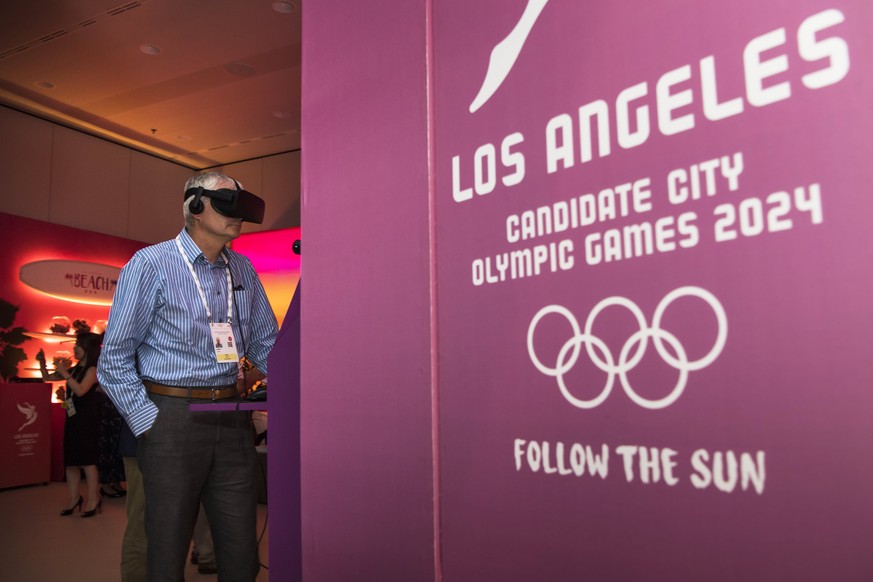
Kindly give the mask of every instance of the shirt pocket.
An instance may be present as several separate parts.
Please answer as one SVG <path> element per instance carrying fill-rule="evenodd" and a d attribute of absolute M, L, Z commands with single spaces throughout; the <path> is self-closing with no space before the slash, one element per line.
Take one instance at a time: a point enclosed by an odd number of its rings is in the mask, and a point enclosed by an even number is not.
<path fill-rule="evenodd" d="M 191 346 L 197 343 L 198 339 L 208 341 L 209 333 L 207 317 L 201 301 L 195 289 L 192 297 L 182 289 L 172 289 L 169 297 L 160 310 L 159 315 L 158 326 L 161 330 L 161 334 L 170 344 Z"/>
<path fill-rule="evenodd" d="M 233 296 L 234 304 L 234 317 L 240 325 L 247 326 L 251 317 L 252 299 L 252 292 L 247 289 L 240 289 L 235 291 Z"/>

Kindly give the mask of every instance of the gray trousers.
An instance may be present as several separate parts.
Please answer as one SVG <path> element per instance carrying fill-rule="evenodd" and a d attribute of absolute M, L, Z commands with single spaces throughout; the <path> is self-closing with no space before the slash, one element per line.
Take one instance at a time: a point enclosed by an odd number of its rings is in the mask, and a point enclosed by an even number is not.
<path fill-rule="evenodd" d="M 148 580 L 152 582 L 183 581 L 188 550 L 201 502 L 211 525 L 219 582 L 253 582 L 258 572 L 256 471 L 258 466 L 249 412 L 227 411 L 189 412 L 187 399 L 153 395 L 149 396 L 159 409 L 157 419 L 147 435 L 139 439 L 138 457 L 146 500 L 145 523 L 148 540 L 147 553 Z"/>

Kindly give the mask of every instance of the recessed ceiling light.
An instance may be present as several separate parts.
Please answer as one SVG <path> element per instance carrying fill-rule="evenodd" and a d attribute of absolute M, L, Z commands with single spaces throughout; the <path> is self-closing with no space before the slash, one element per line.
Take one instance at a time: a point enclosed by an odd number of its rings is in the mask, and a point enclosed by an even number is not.
<path fill-rule="evenodd" d="M 151 44 L 143 44 L 139 46 L 140 52 L 151 56 L 155 56 L 161 54 L 162 50 L 161 48 L 155 45 Z"/>
<path fill-rule="evenodd" d="M 46 89 L 51 89 L 56 88 L 54 84 L 48 81 L 41 81 L 33 83 L 38 87 Z"/>
<path fill-rule="evenodd" d="M 176 138 L 177 140 L 182 141 L 191 141 L 193 137 L 186 135 L 182 134 L 184 135 L 178 135 Z"/>
<path fill-rule="evenodd" d="M 288 1 L 279 0 L 272 2 L 272 9 L 278 13 L 285 14 L 289 14 L 295 11 L 296 7 L 293 3 Z"/>

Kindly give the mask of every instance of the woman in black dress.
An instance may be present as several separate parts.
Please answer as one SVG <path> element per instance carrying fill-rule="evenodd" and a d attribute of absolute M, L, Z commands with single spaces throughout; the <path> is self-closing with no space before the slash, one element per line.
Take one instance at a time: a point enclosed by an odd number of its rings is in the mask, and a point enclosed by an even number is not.
<path fill-rule="evenodd" d="M 67 414 L 64 431 L 64 461 L 70 499 L 69 503 L 60 515 L 70 515 L 77 509 L 82 513 L 82 517 L 92 517 L 100 510 L 101 502 L 98 494 L 99 482 L 97 466 L 100 455 L 100 443 L 101 407 L 104 396 L 98 392 L 96 369 L 103 335 L 86 332 L 77 335 L 74 350 L 77 365 L 71 368 L 60 362 L 55 373 L 47 374 L 44 354 L 41 349 L 37 356 L 44 380 L 66 379 L 66 390 L 60 387 L 56 393 L 65 403 Z M 87 503 L 79 492 L 80 472 L 84 472 L 87 486 Z"/>

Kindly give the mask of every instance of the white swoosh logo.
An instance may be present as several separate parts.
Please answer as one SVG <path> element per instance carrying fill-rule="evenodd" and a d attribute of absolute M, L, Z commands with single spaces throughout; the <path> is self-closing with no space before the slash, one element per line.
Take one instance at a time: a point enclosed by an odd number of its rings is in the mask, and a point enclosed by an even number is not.
<path fill-rule="evenodd" d="M 506 38 L 497 44 L 491 52 L 489 63 L 485 78 L 479 91 L 469 108 L 470 113 L 477 111 L 498 89 L 512 68 L 533 26 L 548 0 L 529 0 L 520 20 Z"/>

